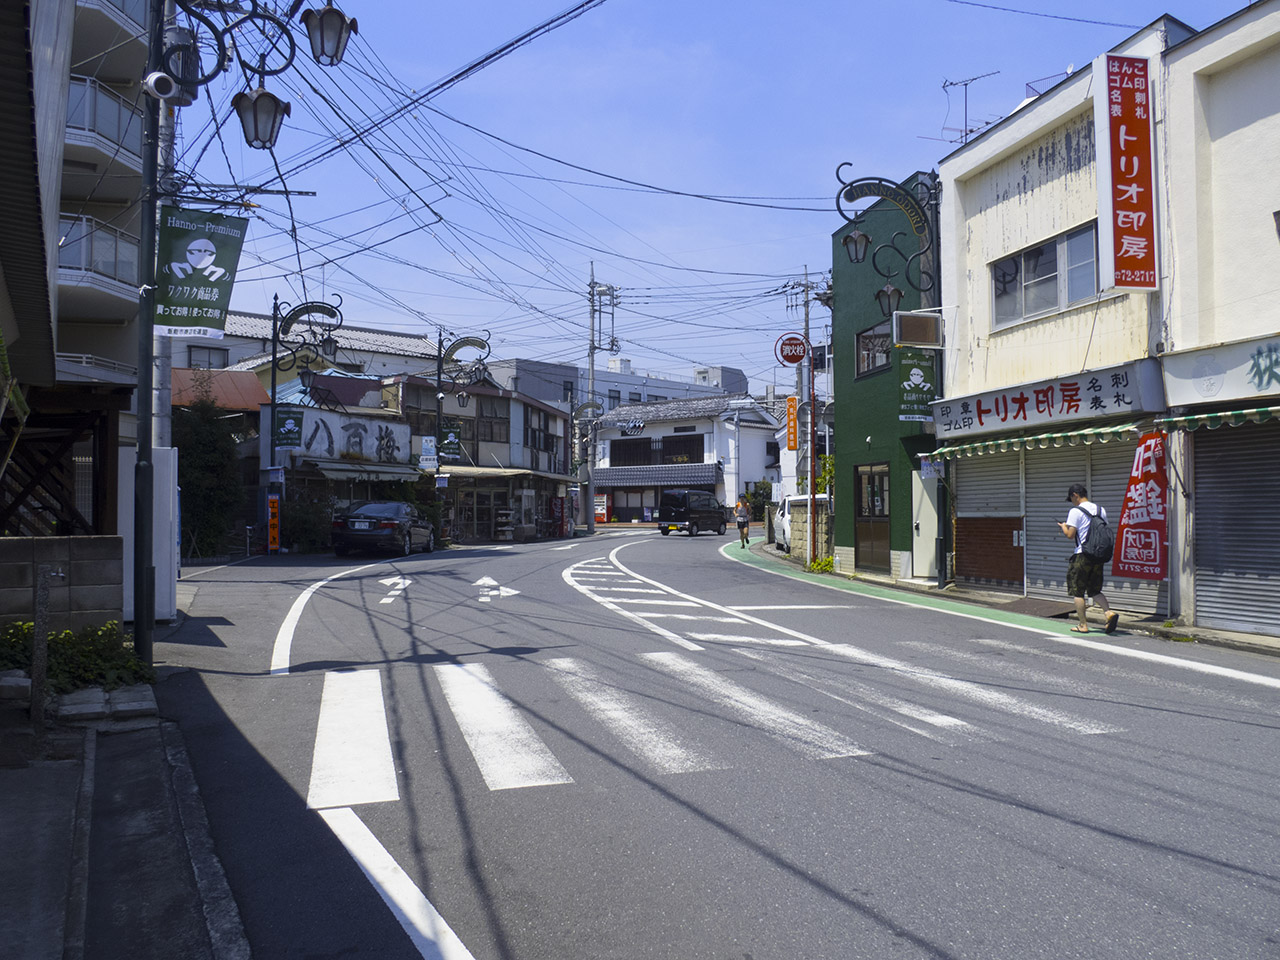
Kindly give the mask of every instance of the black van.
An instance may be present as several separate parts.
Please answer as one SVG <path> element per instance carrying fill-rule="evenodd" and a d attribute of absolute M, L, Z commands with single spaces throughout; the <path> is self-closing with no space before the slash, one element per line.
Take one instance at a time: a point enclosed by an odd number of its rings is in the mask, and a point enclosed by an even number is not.
<path fill-rule="evenodd" d="M 665 536 L 674 531 L 686 531 L 692 536 L 703 530 L 713 530 L 721 536 L 726 532 L 726 509 L 711 493 L 699 490 L 672 489 L 662 492 L 659 503 L 658 520 L 660 533 Z"/>

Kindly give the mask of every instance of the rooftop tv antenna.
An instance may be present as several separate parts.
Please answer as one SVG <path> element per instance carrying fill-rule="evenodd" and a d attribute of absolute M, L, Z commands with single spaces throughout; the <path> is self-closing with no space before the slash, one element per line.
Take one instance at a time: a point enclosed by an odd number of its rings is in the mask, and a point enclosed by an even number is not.
<path fill-rule="evenodd" d="M 969 125 L 968 100 L 968 86 L 978 80 L 996 75 L 1001 71 L 993 71 L 959 81 L 951 81 L 944 79 L 942 86 L 944 91 L 952 87 L 960 86 L 964 88 L 964 122 L 962 132 L 961 143 L 967 143 L 967 137 L 972 131 Z"/>

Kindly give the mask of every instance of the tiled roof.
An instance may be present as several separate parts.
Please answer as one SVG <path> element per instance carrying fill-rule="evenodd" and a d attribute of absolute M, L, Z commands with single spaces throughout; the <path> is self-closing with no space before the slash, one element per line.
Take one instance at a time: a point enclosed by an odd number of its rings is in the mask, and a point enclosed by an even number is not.
<path fill-rule="evenodd" d="M 648 423 L 664 421 L 704 419 L 716 417 L 727 411 L 731 400 L 751 399 L 746 393 L 705 397 L 700 397 L 645 403 L 630 403 L 621 405 L 603 415 L 599 422 L 602 427 L 616 427 L 635 421 Z"/>
<path fill-rule="evenodd" d="M 258 412 L 261 404 L 270 403 L 270 397 L 253 372 L 225 370 L 208 370 L 173 367 L 171 372 L 172 405 L 177 406 L 188 406 L 207 394 L 217 407 L 225 410 Z"/>
<path fill-rule="evenodd" d="M 436 357 L 437 342 L 434 336 L 392 332 L 354 326 L 345 323 L 334 335 L 345 349 L 355 349 L 413 357 Z M 269 343 L 272 337 L 272 321 L 269 315 L 229 312 L 227 318 L 225 333 L 229 335 L 263 340 Z"/>
<path fill-rule="evenodd" d="M 722 474 L 722 467 L 717 463 L 650 465 L 596 468 L 593 475 L 595 487 L 638 487 L 715 484 Z"/>

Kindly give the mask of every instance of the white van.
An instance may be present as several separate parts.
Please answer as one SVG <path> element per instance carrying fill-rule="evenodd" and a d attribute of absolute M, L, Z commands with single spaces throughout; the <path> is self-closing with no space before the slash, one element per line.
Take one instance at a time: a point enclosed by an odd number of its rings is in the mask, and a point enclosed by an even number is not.
<path fill-rule="evenodd" d="M 792 548 L 791 533 L 791 517 L 794 512 L 805 517 L 809 508 L 809 497 L 803 493 L 786 497 L 778 506 L 774 518 L 775 547 L 790 554 Z M 829 516 L 834 511 L 828 494 L 817 494 L 813 497 L 815 514 L 825 513 Z"/>

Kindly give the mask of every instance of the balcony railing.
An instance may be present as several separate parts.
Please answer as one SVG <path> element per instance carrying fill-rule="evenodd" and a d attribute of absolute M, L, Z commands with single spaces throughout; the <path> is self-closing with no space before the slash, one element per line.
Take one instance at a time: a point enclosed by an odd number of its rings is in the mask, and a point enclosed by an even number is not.
<path fill-rule="evenodd" d="M 65 217 L 60 220 L 61 239 L 58 264 L 60 269 L 78 270 L 110 278 L 137 287 L 140 240 L 93 218 L 87 217 L 71 218 Z"/>
<path fill-rule="evenodd" d="M 146 24 L 146 0 L 96 0 L 99 4 L 112 7 L 122 12 L 137 24 L 141 26 Z"/>
<path fill-rule="evenodd" d="M 142 156 L 142 116 L 136 109 L 115 91 L 91 78 L 73 76 L 70 80 L 68 99 L 67 128 L 94 133 L 130 152 L 136 159 Z"/>

